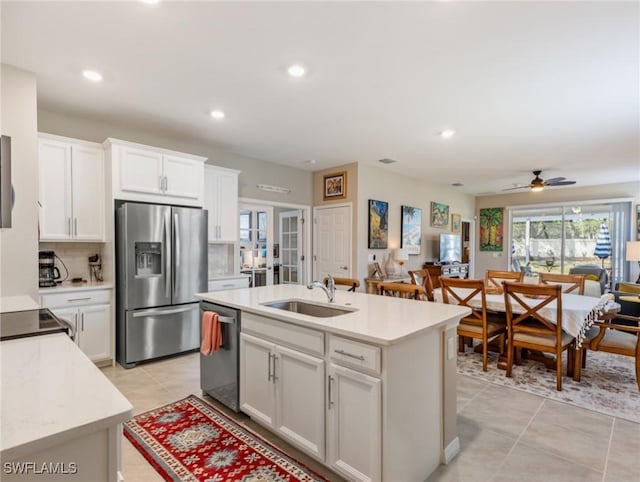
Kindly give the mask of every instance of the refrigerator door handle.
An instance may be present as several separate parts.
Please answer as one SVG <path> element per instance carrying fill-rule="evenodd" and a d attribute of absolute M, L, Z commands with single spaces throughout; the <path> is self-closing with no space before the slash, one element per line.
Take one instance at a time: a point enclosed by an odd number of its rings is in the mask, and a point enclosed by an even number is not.
<path fill-rule="evenodd" d="M 163 229 L 164 245 L 165 267 L 165 296 L 170 298 L 171 294 L 171 265 L 170 258 L 171 260 L 170 242 L 169 244 L 170 235 L 169 230 L 167 224 L 168 224 L 167 215 L 165 215 L 164 220 Z"/>
<path fill-rule="evenodd" d="M 188 307 L 173 309 L 156 309 L 141 311 L 139 312 L 135 312 L 131 315 L 135 318 L 151 316 L 160 316 L 176 314 L 185 312 L 193 310 L 198 308 L 197 304 Z"/>
<path fill-rule="evenodd" d="M 179 217 L 178 213 L 174 213 L 173 226 L 173 259 L 174 263 L 173 270 L 173 285 L 175 291 L 176 278 L 181 266 L 180 245 Z"/>

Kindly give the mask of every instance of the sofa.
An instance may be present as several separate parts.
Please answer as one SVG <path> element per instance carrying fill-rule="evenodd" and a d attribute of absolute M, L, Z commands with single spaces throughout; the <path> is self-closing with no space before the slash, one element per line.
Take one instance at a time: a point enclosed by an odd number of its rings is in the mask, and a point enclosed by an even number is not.
<path fill-rule="evenodd" d="M 581 274 L 585 275 L 585 295 L 586 293 L 586 282 L 591 281 L 595 281 L 599 283 L 600 287 L 600 291 L 598 296 L 604 294 L 608 279 L 607 271 L 600 266 L 593 264 L 589 264 L 587 265 L 579 265 L 575 266 L 569 270 L 569 274 Z"/>

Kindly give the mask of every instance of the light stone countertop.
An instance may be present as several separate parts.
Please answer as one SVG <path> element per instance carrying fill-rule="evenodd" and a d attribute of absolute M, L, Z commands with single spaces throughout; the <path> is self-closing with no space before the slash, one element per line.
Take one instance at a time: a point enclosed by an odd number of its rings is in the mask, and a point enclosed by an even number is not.
<path fill-rule="evenodd" d="M 61 443 L 122 423 L 133 416 L 133 406 L 65 334 L 52 334 L 4 341 L 0 345 L 1 402 L 0 421 L 0 458 L 6 461 L 24 457 Z"/>
<path fill-rule="evenodd" d="M 280 320 L 381 345 L 390 345 L 401 341 L 415 334 L 446 325 L 450 327 L 457 326 L 461 317 L 471 312 L 469 308 L 422 301 L 408 300 L 385 296 L 336 290 L 334 302 L 330 306 L 356 309 L 357 311 L 329 318 L 320 318 L 294 313 L 279 309 L 263 306 L 262 303 L 288 299 L 304 300 L 328 305 L 325 293 L 319 287 L 309 291 L 306 286 L 296 285 L 274 285 L 268 286 L 196 294 L 196 298 Z"/>
<path fill-rule="evenodd" d="M 109 282 L 97 282 L 77 283 L 65 282 L 55 287 L 39 288 L 38 293 L 42 295 L 47 294 L 70 292 L 78 292 L 92 290 L 100 290 L 113 289 L 113 283 Z"/>

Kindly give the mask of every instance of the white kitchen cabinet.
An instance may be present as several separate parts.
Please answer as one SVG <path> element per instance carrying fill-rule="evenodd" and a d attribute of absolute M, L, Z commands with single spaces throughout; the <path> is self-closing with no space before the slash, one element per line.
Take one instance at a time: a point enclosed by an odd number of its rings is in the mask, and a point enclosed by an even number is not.
<path fill-rule="evenodd" d="M 39 200 L 40 206 L 39 219 L 40 241 L 104 241 L 105 226 L 104 177 L 104 158 L 102 146 L 84 141 L 45 134 L 39 134 Z"/>
<path fill-rule="evenodd" d="M 87 306 L 79 309 L 79 317 L 78 344 L 81 350 L 93 361 L 103 360 L 110 358 L 110 305 L 96 305 L 92 306 Z"/>
<path fill-rule="evenodd" d="M 328 371 L 327 420 L 327 465 L 351 480 L 381 480 L 381 449 L 382 445 L 381 422 L 381 380 L 353 370 L 330 363 Z"/>
<path fill-rule="evenodd" d="M 208 211 L 208 242 L 220 242 L 237 243 L 239 234 L 238 227 L 238 178 L 240 171 L 206 165 L 205 170 L 205 183 L 204 206 Z"/>
<path fill-rule="evenodd" d="M 85 354 L 94 362 L 103 362 L 112 360 L 111 315 L 111 294 L 109 289 L 79 290 L 69 291 L 61 293 L 52 292 L 51 288 L 41 295 L 41 306 L 49 309 L 57 316 L 67 321 L 75 330 L 75 337 L 74 341 Z"/>
<path fill-rule="evenodd" d="M 271 380 L 273 365 L 272 360 L 274 344 L 253 336 L 241 333 L 240 342 L 240 409 L 249 415 L 255 420 L 271 428 L 275 428 L 275 386 Z"/>
<path fill-rule="evenodd" d="M 242 332 L 240 343 L 240 408 L 256 421 L 272 429 L 288 441 L 320 460 L 324 459 L 324 363 L 323 359 L 308 355 Z"/>
<path fill-rule="evenodd" d="M 202 207 L 204 190 L 204 163 L 207 158 L 115 139 L 107 139 L 104 144 L 112 169 L 112 186 L 114 199 L 172 204 Z"/>

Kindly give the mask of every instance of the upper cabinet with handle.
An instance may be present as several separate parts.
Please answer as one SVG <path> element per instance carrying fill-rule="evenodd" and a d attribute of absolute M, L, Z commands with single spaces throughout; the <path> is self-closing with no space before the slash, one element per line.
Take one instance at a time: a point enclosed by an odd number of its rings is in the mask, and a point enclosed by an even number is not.
<path fill-rule="evenodd" d="M 208 242 L 213 243 L 219 242 L 232 243 L 237 242 L 239 234 L 238 221 L 238 178 L 240 171 L 205 165 L 205 181 L 204 206 L 208 211 Z"/>
<path fill-rule="evenodd" d="M 110 138 L 105 141 L 107 156 L 111 163 L 113 195 L 114 199 L 172 204 L 202 207 L 204 200 L 204 163 L 207 158 Z"/>
<path fill-rule="evenodd" d="M 104 152 L 101 145 L 85 141 L 40 133 L 39 138 L 39 224 L 41 241 L 92 241 L 103 242 L 105 237 Z"/>

